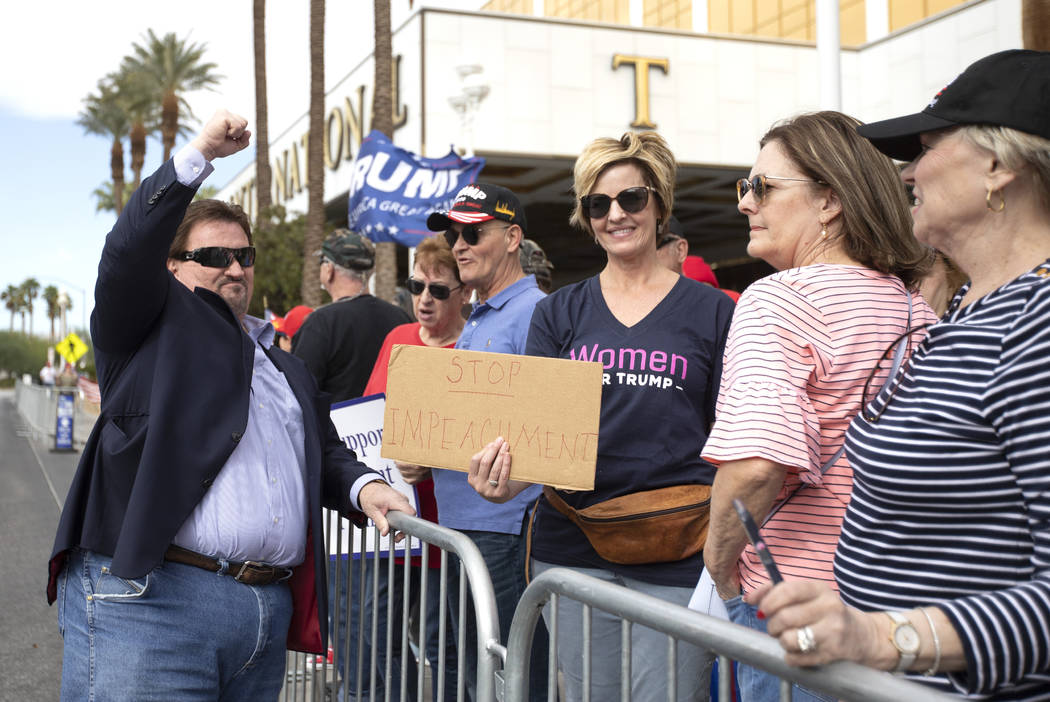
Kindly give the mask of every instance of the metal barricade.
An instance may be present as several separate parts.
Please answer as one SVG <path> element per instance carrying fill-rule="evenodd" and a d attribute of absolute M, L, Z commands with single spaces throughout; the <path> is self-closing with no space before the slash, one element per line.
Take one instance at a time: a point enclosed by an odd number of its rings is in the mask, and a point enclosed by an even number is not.
<path fill-rule="evenodd" d="M 456 625 L 456 700 L 467 700 L 464 661 L 465 606 L 469 597 L 474 607 L 477 636 L 476 702 L 492 702 L 496 699 L 495 674 L 505 660 L 506 650 L 499 641 L 499 624 L 494 592 L 488 570 L 475 544 L 464 534 L 403 513 L 388 514 L 391 527 L 422 544 L 416 566 L 399 545 L 394 557 L 375 554 L 379 546 L 378 529 L 363 530 L 342 519 L 330 519 L 326 538 L 332 558 L 328 561 L 330 590 L 345 589 L 341 597 L 331 596 L 329 642 L 337 650 L 341 640 L 343 648 L 322 656 L 288 652 L 285 686 L 280 698 L 283 702 L 335 700 L 341 681 L 356 681 L 351 689 L 343 691 L 345 700 L 395 700 L 428 699 L 452 701 L 446 693 L 446 645 L 452 635 L 446 595 L 458 585 L 458 620 Z M 438 657 L 427 678 L 425 651 L 430 617 L 436 616 Z M 429 544 L 442 550 L 436 576 L 431 575 Z M 437 585 L 436 613 L 427 605 L 429 589 Z M 449 568 L 449 554 L 458 557 L 459 569 Z M 364 551 L 355 557 L 353 543 Z M 340 622 L 347 628 L 340 637 Z M 408 672 L 417 669 L 413 681 Z"/>
<path fill-rule="evenodd" d="M 99 414 L 98 406 L 85 400 L 76 388 L 62 388 L 54 386 L 37 386 L 17 379 L 15 385 L 15 404 L 19 413 L 36 434 L 48 437 L 53 440 L 55 435 L 58 394 L 61 390 L 74 392 L 74 445 L 81 448 L 87 440 Z"/>
<path fill-rule="evenodd" d="M 583 603 L 586 607 L 598 609 L 621 618 L 625 641 L 624 660 L 630 661 L 630 627 L 636 624 L 667 634 L 669 642 L 688 642 L 717 653 L 721 672 L 728 669 L 732 659 L 781 677 L 781 700 L 790 700 L 790 681 L 846 701 L 883 702 L 935 702 L 954 699 L 927 687 L 851 662 L 839 662 L 815 668 L 798 668 L 785 664 L 783 650 L 776 640 L 765 634 L 564 568 L 554 568 L 537 576 L 529 585 L 515 611 L 507 644 L 505 676 L 506 702 L 522 702 L 528 699 L 528 676 L 532 638 L 544 606 L 550 603 L 552 614 L 551 627 L 550 666 L 556 662 L 557 599 L 563 597 Z M 732 700 L 729 675 L 719 675 L 719 699 L 723 702 Z M 670 694 L 674 695 L 675 675 L 672 656 L 668 677 Z M 630 700 L 630 684 L 628 680 L 621 687 L 621 699 Z M 589 687 L 589 671 L 584 663 L 584 687 Z M 584 637 L 589 629 L 589 613 L 584 614 Z"/>

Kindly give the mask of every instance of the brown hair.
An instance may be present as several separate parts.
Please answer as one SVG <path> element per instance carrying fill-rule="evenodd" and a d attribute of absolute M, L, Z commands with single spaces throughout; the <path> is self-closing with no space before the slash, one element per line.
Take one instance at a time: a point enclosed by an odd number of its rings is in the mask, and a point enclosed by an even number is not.
<path fill-rule="evenodd" d="M 456 261 L 445 239 L 442 235 L 426 237 L 416 248 L 414 260 L 428 275 L 435 275 L 442 267 L 450 270 L 458 283 L 462 283 Z"/>
<path fill-rule="evenodd" d="M 212 221 L 229 222 L 239 225 L 245 233 L 249 245 L 253 245 L 253 240 L 249 218 L 242 208 L 238 205 L 214 199 L 201 199 L 193 202 L 189 205 L 181 222 L 176 230 L 176 234 L 169 248 L 169 259 L 185 251 L 186 243 L 193 227 L 199 223 Z"/>
<path fill-rule="evenodd" d="M 624 163 L 634 164 L 642 170 L 647 185 L 654 190 L 658 200 L 659 220 L 665 221 L 673 210 L 675 182 L 677 166 L 674 156 L 665 140 L 655 132 L 627 132 L 620 139 L 598 138 L 586 146 L 575 162 L 573 189 L 577 197 L 570 219 L 571 224 L 593 235 L 590 220 L 583 213 L 579 197 L 588 195 L 596 182 L 608 168 Z"/>
<path fill-rule="evenodd" d="M 861 122 L 840 112 L 823 111 L 800 115 L 776 124 L 761 138 L 760 146 L 776 141 L 803 175 L 821 183 L 809 187 L 830 187 L 841 203 L 841 226 L 834 236 L 850 258 L 869 268 L 898 276 L 908 288 L 914 289 L 931 264 L 931 251 L 918 242 L 913 235 L 908 196 L 894 162 L 855 131 Z"/>

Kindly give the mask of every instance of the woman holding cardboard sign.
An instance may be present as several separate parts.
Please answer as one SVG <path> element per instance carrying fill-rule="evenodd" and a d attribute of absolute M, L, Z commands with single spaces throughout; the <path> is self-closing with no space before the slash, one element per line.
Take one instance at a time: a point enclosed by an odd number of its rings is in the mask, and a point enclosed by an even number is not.
<path fill-rule="evenodd" d="M 719 291 L 667 270 L 656 256 L 657 233 L 673 208 L 676 162 L 666 142 L 656 133 L 626 133 L 621 139 L 597 138 L 578 158 L 574 169 L 575 189 L 580 196 L 571 220 L 607 252 L 607 265 L 598 276 L 561 288 L 536 305 L 526 351 L 530 355 L 602 362 L 604 371 L 595 489 L 584 493 L 546 489 L 537 506 L 531 531 L 533 573 L 556 567 L 570 567 L 592 576 L 683 605 L 687 603 L 700 566 L 713 468 L 698 456 L 713 420 L 725 338 L 733 312 L 733 302 Z M 640 626 L 632 629 L 632 700 L 667 700 L 666 638 Z M 591 698 L 602 700 L 620 696 L 620 620 L 595 610 L 591 619 L 592 649 L 602 653 L 591 658 Z M 511 456 L 502 437 L 477 454 L 471 464 L 470 484 L 484 497 L 501 502 L 522 489 L 523 483 L 508 482 Z M 582 698 L 581 604 L 563 600 L 559 603 L 558 654 L 569 701 Z M 678 700 L 707 699 L 708 654 L 694 646 L 678 645 Z M 593 514 L 604 514 L 606 528 L 599 532 L 584 519 Z M 639 517 L 657 510 L 661 516 Z"/>

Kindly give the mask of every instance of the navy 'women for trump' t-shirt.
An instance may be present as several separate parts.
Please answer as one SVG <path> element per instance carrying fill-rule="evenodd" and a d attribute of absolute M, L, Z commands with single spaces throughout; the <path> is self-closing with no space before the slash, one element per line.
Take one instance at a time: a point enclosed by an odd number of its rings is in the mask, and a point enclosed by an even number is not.
<path fill-rule="evenodd" d="M 627 328 L 607 308 L 597 276 L 560 289 L 536 304 L 525 352 L 529 355 L 602 362 L 603 376 L 595 490 L 582 492 L 558 491 L 559 496 L 576 509 L 635 492 L 685 484 L 711 484 L 715 469 L 699 457 L 713 417 L 720 379 L 724 343 L 733 312 L 733 300 L 716 289 L 683 277 L 643 320 Z M 600 558 L 579 529 L 541 498 L 533 528 L 532 557 L 554 565 L 602 568 L 650 583 L 693 587 L 702 567 L 702 554 L 667 564 L 617 565 Z"/>

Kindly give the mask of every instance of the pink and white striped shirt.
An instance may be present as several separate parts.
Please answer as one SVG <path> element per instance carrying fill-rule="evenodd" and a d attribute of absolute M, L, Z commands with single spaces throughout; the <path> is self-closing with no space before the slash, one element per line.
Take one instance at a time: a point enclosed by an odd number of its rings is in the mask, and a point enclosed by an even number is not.
<path fill-rule="evenodd" d="M 845 454 L 821 477 L 819 468 L 838 451 L 851 420 L 859 409 L 866 378 L 890 344 L 908 328 L 908 299 L 901 279 L 860 266 L 818 264 L 782 271 L 754 283 L 740 297 L 729 333 L 714 426 L 701 455 L 716 466 L 724 461 L 761 458 L 791 467 L 775 504 L 792 492 L 802 482 L 810 483 L 777 512 L 762 529 L 767 544 L 784 576 L 823 580 L 835 587 L 832 563 L 842 521 L 852 488 L 852 473 Z M 739 575 L 745 591 L 751 591 L 769 579 L 749 544 L 739 560 Z M 934 321 L 935 315 L 919 294 L 913 292 L 911 327 Z M 870 393 L 878 392 L 892 363 L 889 358 L 872 384 Z"/>

